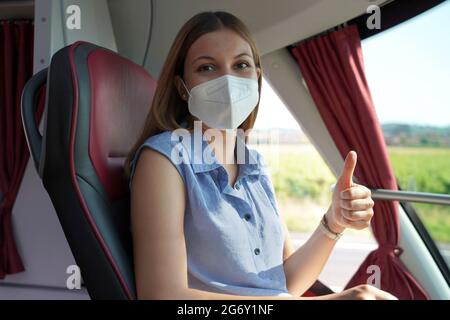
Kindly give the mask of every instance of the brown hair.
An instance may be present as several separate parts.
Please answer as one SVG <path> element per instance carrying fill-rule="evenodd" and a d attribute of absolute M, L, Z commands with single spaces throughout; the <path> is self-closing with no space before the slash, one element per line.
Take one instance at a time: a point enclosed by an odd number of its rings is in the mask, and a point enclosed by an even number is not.
<path fill-rule="evenodd" d="M 196 14 L 185 23 L 179 31 L 171 47 L 161 72 L 152 102 L 150 110 L 146 118 L 143 130 L 138 139 L 128 154 L 124 166 L 125 174 L 128 180 L 130 173 L 130 165 L 136 151 L 148 138 L 161 132 L 169 130 L 174 130 L 181 127 L 181 123 L 186 120 L 188 130 L 192 129 L 195 117 L 190 114 L 186 102 L 180 96 L 175 85 L 174 79 L 176 75 L 183 77 L 184 71 L 184 65 L 187 53 L 192 44 L 201 36 L 207 33 L 216 31 L 225 28 L 234 31 L 247 41 L 251 48 L 254 60 L 255 66 L 262 71 L 259 52 L 256 46 L 256 44 L 249 31 L 242 21 L 235 16 L 229 13 L 221 11 L 209 12 L 210 11 Z M 252 128 L 255 122 L 259 105 L 259 100 L 258 103 L 253 111 L 239 127 L 246 131 Z M 261 89 L 262 77 L 260 76 L 258 80 L 259 86 L 259 95 L 261 95 Z M 245 143 L 249 139 L 245 135 Z"/>

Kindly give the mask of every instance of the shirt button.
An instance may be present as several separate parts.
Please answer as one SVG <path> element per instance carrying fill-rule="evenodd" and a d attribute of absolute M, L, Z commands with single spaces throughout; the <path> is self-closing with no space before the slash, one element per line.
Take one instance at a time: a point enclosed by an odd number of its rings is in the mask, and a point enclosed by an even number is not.
<path fill-rule="evenodd" d="M 236 183 L 235 187 L 238 191 L 240 188 L 240 184 L 238 183 Z"/>
<path fill-rule="evenodd" d="M 259 255 L 260 253 L 260 249 L 258 248 L 257 247 L 254 251 L 255 255 Z"/>
<path fill-rule="evenodd" d="M 244 215 L 244 219 L 247 221 L 249 221 L 251 219 L 251 215 L 247 213 L 247 214 Z"/>

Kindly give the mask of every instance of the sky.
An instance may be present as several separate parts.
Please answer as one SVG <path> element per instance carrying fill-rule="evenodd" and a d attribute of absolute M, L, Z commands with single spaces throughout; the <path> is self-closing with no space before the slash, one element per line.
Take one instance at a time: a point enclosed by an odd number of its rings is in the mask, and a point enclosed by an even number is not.
<path fill-rule="evenodd" d="M 263 80 L 261 92 L 261 96 L 257 119 L 254 126 L 255 129 L 279 128 L 296 129 L 301 129 L 299 125 L 295 120 L 284 104 L 278 96 L 272 89 L 269 83 L 263 78 Z M 278 107 L 274 108 L 274 106 L 284 106 L 282 107 Z M 272 111 L 276 109 L 276 112 Z"/>
<path fill-rule="evenodd" d="M 377 114 L 381 123 L 400 123 L 421 125 L 444 126 L 450 126 L 450 0 L 443 3 L 401 24 L 362 41 L 363 56 L 366 74 Z M 277 112 L 273 113 L 273 106 L 283 103 L 265 80 L 263 84 L 259 112 L 254 128 L 300 128 L 286 108 L 277 108 Z"/>

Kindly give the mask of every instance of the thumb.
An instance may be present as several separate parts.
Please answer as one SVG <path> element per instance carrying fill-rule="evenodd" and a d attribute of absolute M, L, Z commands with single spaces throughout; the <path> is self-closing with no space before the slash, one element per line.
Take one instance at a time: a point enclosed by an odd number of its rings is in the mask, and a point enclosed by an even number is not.
<path fill-rule="evenodd" d="M 347 155 L 345 159 L 344 166 L 340 177 L 339 178 L 338 184 L 344 189 L 352 186 L 353 184 L 352 178 L 356 166 L 357 160 L 357 155 L 355 151 L 350 151 Z"/>

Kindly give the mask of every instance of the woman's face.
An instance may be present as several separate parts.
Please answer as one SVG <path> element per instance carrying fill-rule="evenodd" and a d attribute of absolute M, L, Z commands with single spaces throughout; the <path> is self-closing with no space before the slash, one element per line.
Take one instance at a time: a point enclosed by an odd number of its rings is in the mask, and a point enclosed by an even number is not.
<path fill-rule="evenodd" d="M 192 87 L 224 75 L 232 75 L 240 77 L 249 78 L 257 80 L 260 76 L 261 70 L 255 66 L 251 48 L 247 41 L 235 32 L 228 29 L 223 29 L 205 34 L 198 38 L 191 46 L 187 53 L 184 65 L 184 81 L 190 92 Z M 183 100 L 187 101 L 189 96 L 181 82 L 181 78 L 176 75 L 175 83 L 179 93 Z"/>

